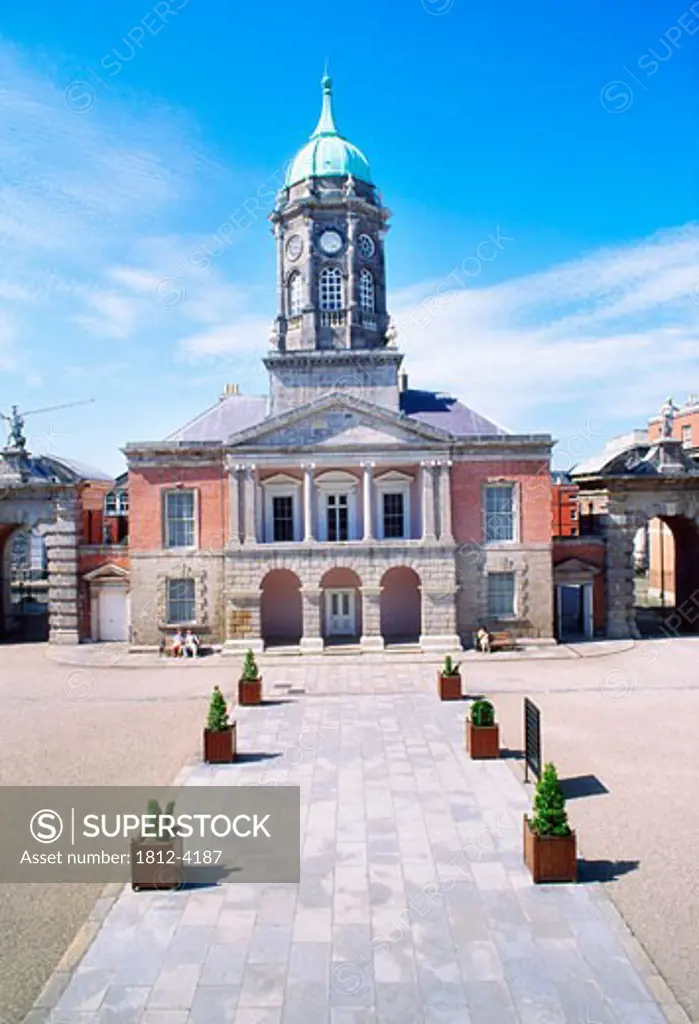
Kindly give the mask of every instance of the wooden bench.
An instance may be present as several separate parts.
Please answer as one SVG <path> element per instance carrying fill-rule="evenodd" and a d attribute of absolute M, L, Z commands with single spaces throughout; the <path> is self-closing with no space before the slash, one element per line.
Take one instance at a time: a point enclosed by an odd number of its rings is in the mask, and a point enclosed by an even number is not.
<path fill-rule="evenodd" d="M 491 652 L 495 650 L 515 650 L 517 647 L 516 639 L 507 631 L 496 631 L 489 634 L 490 638 L 490 648 Z"/>

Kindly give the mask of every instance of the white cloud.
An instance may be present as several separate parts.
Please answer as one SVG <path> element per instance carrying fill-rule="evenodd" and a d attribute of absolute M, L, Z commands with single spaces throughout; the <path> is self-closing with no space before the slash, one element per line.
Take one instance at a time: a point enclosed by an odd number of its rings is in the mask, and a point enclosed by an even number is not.
<path fill-rule="evenodd" d="M 398 344 L 404 351 L 413 386 L 450 390 L 472 406 L 515 429 L 546 429 L 547 416 L 573 424 L 585 416 L 609 419 L 632 418 L 643 423 L 667 393 L 692 390 L 699 375 L 699 226 L 691 225 L 664 232 L 636 244 L 605 250 L 536 274 L 520 277 L 490 288 L 473 287 L 448 291 L 455 282 L 432 281 L 403 290 L 394 297 L 392 308 L 399 329 Z"/>

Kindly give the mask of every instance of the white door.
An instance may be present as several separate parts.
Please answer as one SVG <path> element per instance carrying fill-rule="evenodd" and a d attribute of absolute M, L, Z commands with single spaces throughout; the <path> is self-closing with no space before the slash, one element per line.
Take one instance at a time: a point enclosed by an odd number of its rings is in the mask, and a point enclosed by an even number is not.
<path fill-rule="evenodd" d="M 99 639 L 103 641 L 127 641 L 127 589 L 123 587 L 101 587 L 99 594 Z"/>
<path fill-rule="evenodd" d="M 353 590 L 347 590 L 331 589 L 326 592 L 326 615 L 327 635 L 331 636 L 346 635 L 355 635 L 355 595 Z"/>

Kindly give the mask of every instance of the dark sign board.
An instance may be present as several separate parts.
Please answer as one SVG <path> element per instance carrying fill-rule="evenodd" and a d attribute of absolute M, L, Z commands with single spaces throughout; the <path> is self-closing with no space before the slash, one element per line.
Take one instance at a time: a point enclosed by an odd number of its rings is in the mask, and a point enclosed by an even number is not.
<path fill-rule="evenodd" d="M 528 781 L 528 767 L 536 775 L 537 779 L 541 777 L 541 740 L 540 711 L 535 704 L 525 697 L 524 702 L 525 755 L 525 781 Z"/>

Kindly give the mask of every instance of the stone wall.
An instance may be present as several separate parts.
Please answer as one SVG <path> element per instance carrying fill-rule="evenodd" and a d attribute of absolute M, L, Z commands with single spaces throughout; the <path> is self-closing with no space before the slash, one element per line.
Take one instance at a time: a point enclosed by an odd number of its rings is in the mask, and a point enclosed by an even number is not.
<path fill-rule="evenodd" d="M 197 621 L 192 627 L 201 637 L 204 644 L 221 642 L 225 634 L 223 591 L 223 553 L 201 552 L 184 555 L 179 554 L 131 552 L 130 561 L 131 623 L 131 645 L 137 647 L 158 645 L 163 635 L 174 632 L 175 626 L 166 622 L 166 588 L 168 579 L 194 578 Z"/>

